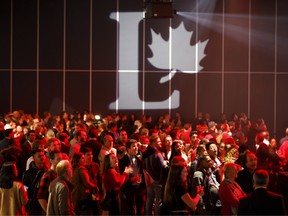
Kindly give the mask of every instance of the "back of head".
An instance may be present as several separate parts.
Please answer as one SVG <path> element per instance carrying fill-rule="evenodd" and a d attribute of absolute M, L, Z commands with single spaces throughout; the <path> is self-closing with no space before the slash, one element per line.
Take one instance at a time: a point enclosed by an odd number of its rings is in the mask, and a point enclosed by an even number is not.
<path fill-rule="evenodd" d="M 111 168 L 110 158 L 111 154 L 114 154 L 112 153 L 105 155 L 104 159 L 103 172 L 104 173 L 109 169 Z"/>
<path fill-rule="evenodd" d="M 11 162 L 5 162 L 0 170 L 0 188 L 10 189 L 13 185 L 13 181 L 16 181 L 15 167 L 15 163 Z"/>
<path fill-rule="evenodd" d="M 253 181 L 255 186 L 267 186 L 269 182 L 269 175 L 267 171 L 265 170 L 256 170 L 253 175 Z"/>
<path fill-rule="evenodd" d="M 98 129 L 97 128 L 93 126 L 94 127 L 91 127 L 88 131 L 88 136 L 91 138 L 97 138 L 98 136 Z"/>
<path fill-rule="evenodd" d="M 58 175 L 58 176 L 62 176 L 65 175 L 65 174 L 69 168 L 71 166 L 69 161 L 67 160 L 62 160 L 57 164 L 56 169 L 56 171 Z"/>
<path fill-rule="evenodd" d="M 167 180 L 164 191 L 164 203 L 169 206 L 172 205 L 173 205 L 173 197 L 174 197 L 176 193 L 175 190 L 175 186 L 177 185 L 181 185 L 186 188 L 187 188 L 187 181 L 183 179 L 181 174 L 183 170 L 187 165 L 185 159 L 180 156 L 174 156 L 172 159 L 171 163 L 171 167 L 169 171 Z"/>

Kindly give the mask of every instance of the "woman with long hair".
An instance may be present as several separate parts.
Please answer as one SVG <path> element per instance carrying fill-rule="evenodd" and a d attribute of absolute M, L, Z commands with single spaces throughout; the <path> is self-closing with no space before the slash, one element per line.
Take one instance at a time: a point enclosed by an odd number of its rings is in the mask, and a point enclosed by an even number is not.
<path fill-rule="evenodd" d="M 28 197 L 27 193 L 24 188 L 24 186 L 21 182 L 17 180 L 18 170 L 15 163 L 11 162 L 8 162 L 4 163 L 0 171 L 0 215 L 27 215 L 27 213 L 25 209 L 25 206 L 28 202 Z"/>
<path fill-rule="evenodd" d="M 201 199 L 201 197 L 204 193 L 204 187 L 197 187 L 197 194 L 193 199 L 188 192 L 187 177 L 188 174 L 186 161 L 180 156 L 174 156 L 171 162 L 171 166 L 169 172 L 167 181 L 165 186 L 164 195 L 164 204 L 166 207 L 170 207 L 170 212 L 167 214 L 176 215 L 189 215 L 189 208 L 195 211 L 198 203 Z"/>
<path fill-rule="evenodd" d="M 129 174 L 134 172 L 131 166 L 127 167 L 126 166 L 122 176 L 119 172 L 118 163 L 118 159 L 116 155 L 112 153 L 109 154 L 104 157 L 104 163 L 103 180 L 104 188 L 106 192 L 106 196 L 108 196 L 104 198 L 107 200 L 109 196 L 111 207 L 110 205 L 109 211 L 109 215 L 119 215 L 120 213 L 120 201 L 119 192 L 121 187 L 125 182 L 126 181 Z M 107 209 L 102 209 L 105 210 L 109 210 Z"/>
<path fill-rule="evenodd" d="M 187 156 L 185 151 L 184 150 L 185 146 L 184 148 L 183 141 L 181 140 L 174 140 L 171 147 L 171 155 L 169 159 L 169 164 L 171 164 L 171 162 L 174 156 L 180 156 L 185 159 L 186 163 L 187 161 Z"/>

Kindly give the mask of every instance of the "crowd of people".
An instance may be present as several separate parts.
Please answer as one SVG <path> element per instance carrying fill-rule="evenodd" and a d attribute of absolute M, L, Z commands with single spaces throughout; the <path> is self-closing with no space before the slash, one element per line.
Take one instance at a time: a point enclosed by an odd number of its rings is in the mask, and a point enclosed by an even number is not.
<path fill-rule="evenodd" d="M 264 119 L 250 120 L 245 113 L 231 115 L 229 119 L 224 113 L 218 118 L 211 118 L 210 114 L 198 112 L 196 117 L 191 123 L 183 122 L 179 113 L 172 117 L 168 114 L 162 115 L 154 122 L 149 114 L 139 116 L 114 113 L 101 119 L 95 118 L 95 114 L 74 112 L 70 114 L 64 111 L 58 115 L 53 116 L 48 111 L 41 116 L 28 114 L 19 110 L 5 114 L 0 124 L 0 215 L 256 215 L 286 215 L 286 207 L 288 203 L 288 190 L 280 183 L 279 176 L 288 171 L 288 127 L 284 137 L 279 140 L 270 137 Z"/>

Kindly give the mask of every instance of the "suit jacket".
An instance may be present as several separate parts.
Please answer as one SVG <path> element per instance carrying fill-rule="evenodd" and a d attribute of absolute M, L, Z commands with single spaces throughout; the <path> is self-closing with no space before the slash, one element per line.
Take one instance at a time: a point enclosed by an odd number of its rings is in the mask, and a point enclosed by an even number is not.
<path fill-rule="evenodd" d="M 134 171 L 133 174 L 130 174 L 128 179 L 123 186 L 123 192 L 124 192 L 135 189 L 141 189 L 145 188 L 145 181 L 143 171 L 143 165 L 141 160 L 136 156 L 135 157 L 136 161 L 136 165 L 132 165 L 132 164 L 128 155 L 127 153 L 124 157 L 119 160 L 119 169 L 121 174 L 124 172 L 125 168 L 125 167 L 130 165 L 132 166 Z M 142 182 L 140 183 L 131 182 L 130 178 L 136 175 L 137 174 L 141 174 L 142 176 Z M 136 167 L 133 167 L 134 166 Z"/>
<path fill-rule="evenodd" d="M 251 193 L 241 199 L 240 198 L 238 209 L 238 215 L 286 215 L 286 213 L 283 196 L 282 195 L 271 192 L 264 188 L 258 188 Z"/>

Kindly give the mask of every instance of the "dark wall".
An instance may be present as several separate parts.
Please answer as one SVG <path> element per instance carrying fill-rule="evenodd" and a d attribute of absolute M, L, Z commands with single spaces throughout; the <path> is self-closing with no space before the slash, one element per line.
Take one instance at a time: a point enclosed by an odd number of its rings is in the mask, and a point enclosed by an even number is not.
<path fill-rule="evenodd" d="M 43 114 L 44 110 L 55 114 L 65 110 L 69 112 L 76 111 L 87 111 L 105 114 L 115 111 L 129 113 L 157 115 L 161 113 L 181 113 L 184 121 L 191 121 L 197 111 L 209 112 L 216 118 L 223 112 L 227 114 L 246 112 L 251 119 L 264 118 L 272 135 L 282 136 L 288 124 L 287 102 L 288 65 L 287 61 L 288 13 L 286 9 L 288 5 L 287 0 L 174 0 L 173 7 L 178 13 L 171 19 L 143 19 L 144 0 L 109 0 L 103 1 L 89 0 L 0 0 L 0 80 L 1 84 L 0 113 L 21 109 L 26 112 Z"/>

